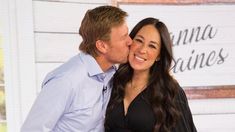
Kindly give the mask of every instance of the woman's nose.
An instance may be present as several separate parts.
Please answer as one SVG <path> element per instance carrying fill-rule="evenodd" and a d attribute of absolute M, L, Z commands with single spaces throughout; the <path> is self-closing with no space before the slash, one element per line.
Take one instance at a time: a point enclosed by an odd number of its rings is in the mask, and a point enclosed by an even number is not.
<path fill-rule="evenodd" d="M 142 45 L 141 47 L 140 45 L 139 52 L 143 54 L 146 53 L 147 53 L 147 47 L 144 45 Z"/>

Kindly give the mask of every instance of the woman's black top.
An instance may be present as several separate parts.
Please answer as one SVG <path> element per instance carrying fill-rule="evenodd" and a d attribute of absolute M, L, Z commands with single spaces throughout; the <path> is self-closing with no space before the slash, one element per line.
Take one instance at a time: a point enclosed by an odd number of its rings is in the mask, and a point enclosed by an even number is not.
<path fill-rule="evenodd" d="M 128 108 L 126 115 L 124 113 L 124 105 L 123 101 L 114 109 L 112 111 L 106 119 L 106 124 L 108 128 L 105 132 L 153 132 L 153 130 L 156 120 L 151 105 L 149 104 L 147 99 L 148 95 L 148 88 L 144 90 L 138 95 L 135 98 L 131 103 Z M 197 131 L 194 125 L 191 112 L 188 105 L 187 99 L 185 93 L 181 87 L 179 91 L 179 95 L 177 98 L 177 105 L 179 108 L 180 113 L 181 111 L 181 117 L 177 124 L 172 130 L 172 132 L 195 132 Z"/>

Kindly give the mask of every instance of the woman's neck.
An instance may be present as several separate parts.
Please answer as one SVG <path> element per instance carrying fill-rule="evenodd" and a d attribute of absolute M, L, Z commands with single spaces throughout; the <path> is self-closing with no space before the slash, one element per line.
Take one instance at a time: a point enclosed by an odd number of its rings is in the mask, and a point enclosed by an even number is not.
<path fill-rule="evenodd" d="M 147 83 L 148 83 L 149 71 L 134 71 L 133 76 L 131 82 L 132 87 L 135 88 L 139 88 L 137 89 L 141 88 L 146 87 Z"/>

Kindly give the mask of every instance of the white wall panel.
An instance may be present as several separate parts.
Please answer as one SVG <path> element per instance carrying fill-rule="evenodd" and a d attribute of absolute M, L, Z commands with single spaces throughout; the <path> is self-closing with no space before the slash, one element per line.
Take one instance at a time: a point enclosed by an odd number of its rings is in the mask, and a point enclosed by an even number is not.
<path fill-rule="evenodd" d="M 154 17 L 158 18 L 166 24 L 169 28 L 170 29 L 186 27 L 187 28 L 194 26 L 203 25 L 205 25 L 205 21 L 208 22 L 213 25 L 217 26 L 222 24 L 224 26 L 234 26 L 234 22 L 233 24 L 232 21 L 235 21 L 234 12 L 234 4 L 228 5 L 221 5 L 217 4 L 213 5 L 164 5 L 144 4 L 120 4 L 119 7 L 123 9 L 129 13 L 130 16 L 129 23 L 131 29 L 134 25 L 136 23 L 140 20 L 147 17 Z M 231 20 L 226 22 L 228 18 Z"/>
<path fill-rule="evenodd" d="M 81 38 L 79 34 L 61 34 L 43 33 L 35 33 L 36 51 L 36 62 L 49 62 L 47 63 L 54 62 L 63 62 L 65 61 L 72 56 L 78 53 L 80 51 L 78 50 L 81 40 Z"/>
<path fill-rule="evenodd" d="M 234 124 L 235 114 L 217 114 L 213 115 L 194 115 L 193 117 L 195 124 L 195 125 L 197 128 L 198 132 L 234 132 Z"/>
<path fill-rule="evenodd" d="M 205 99 L 193 100 L 189 100 L 189 104 L 192 113 L 198 115 L 198 114 L 202 115 L 209 114 L 235 114 L 235 99 L 231 98 L 229 99 Z"/>
<path fill-rule="evenodd" d="M 77 33 L 80 26 L 81 21 L 84 16 L 86 11 L 102 4 L 90 4 L 72 3 L 52 2 L 34 1 L 34 16 L 35 28 L 34 30 L 38 32 L 58 32 Z"/>

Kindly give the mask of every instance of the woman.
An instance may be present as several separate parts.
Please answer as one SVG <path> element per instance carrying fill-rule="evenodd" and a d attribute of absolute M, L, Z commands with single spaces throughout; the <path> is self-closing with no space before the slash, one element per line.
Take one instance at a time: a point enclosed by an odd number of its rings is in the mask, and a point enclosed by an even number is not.
<path fill-rule="evenodd" d="M 130 46 L 129 61 L 128 63 L 120 65 L 118 70 L 115 74 L 113 80 L 113 88 L 110 101 L 108 105 L 106 113 L 105 128 L 106 132 L 183 132 L 197 132 L 193 122 L 192 117 L 184 91 L 182 89 L 170 74 L 171 63 L 173 59 L 172 50 L 172 44 L 168 30 L 164 23 L 154 18 L 146 18 L 139 22 L 133 29 L 130 34 L 130 36 L 133 40 L 132 46 Z"/>

